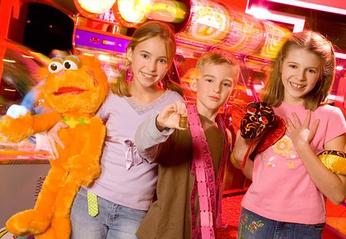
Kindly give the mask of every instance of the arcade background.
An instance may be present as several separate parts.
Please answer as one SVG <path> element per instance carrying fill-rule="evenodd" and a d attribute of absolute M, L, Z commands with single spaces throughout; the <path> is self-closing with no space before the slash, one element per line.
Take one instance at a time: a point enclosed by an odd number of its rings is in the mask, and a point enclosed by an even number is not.
<path fill-rule="evenodd" d="M 175 65 L 170 74 L 172 80 L 177 81 L 189 91 L 189 81 L 193 76 L 192 69 L 199 55 L 210 50 L 220 50 L 237 58 L 242 65 L 242 74 L 235 92 L 225 110 L 225 116 L 236 123 L 239 113 L 247 102 L 257 99 L 260 91 L 263 87 L 270 68 L 270 64 L 285 36 L 291 32 L 309 29 L 321 32 L 333 43 L 337 52 L 337 74 L 328 102 L 337 106 L 345 112 L 346 78 L 346 1 L 326 0 L 187 0 L 176 1 L 168 0 L 154 0 L 162 6 L 167 3 L 175 3 L 170 7 L 185 6 L 185 16 L 172 16 L 172 10 L 162 13 L 153 11 L 146 15 L 147 19 L 160 19 L 164 21 L 170 21 L 176 32 L 178 47 Z M 138 23 L 142 13 L 136 4 L 147 2 L 138 0 L 96 1 L 91 4 L 75 0 L 0 0 L 0 114 L 3 115 L 11 104 L 22 102 L 25 95 L 42 80 L 36 74 L 38 68 L 47 64 L 47 58 L 65 51 L 96 55 L 103 63 L 104 68 L 110 81 L 116 77 L 117 69 L 121 64 L 129 38 Z M 0 229 L 9 216 L 18 211 L 32 207 L 39 191 L 49 166 L 49 153 L 35 150 L 35 145 L 26 141 L 19 144 L 0 145 Z M 241 198 L 250 183 L 239 171 L 231 166 L 225 178 L 225 187 L 223 203 L 223 219 L 229 225 L 221 232 L 222 238 L 235 238 L 239 216 Z M 346 238 L 346 204 L 336 206 L 327 201 L 327 224 L 324 231 L 324 239 L 335 238 Z M 111 5 L 101 7 L 98 13 L 92 12 L 92 8 L 96 6 L 96 2 L 103 2 Z M 122 5 L 132 10 L 132 15 L 121 14 Z M 6 237 L 5 232 L 0 232 L 0 237 Z M 188 98 L 193 98 L 193 94 L 187 94 Z"/>

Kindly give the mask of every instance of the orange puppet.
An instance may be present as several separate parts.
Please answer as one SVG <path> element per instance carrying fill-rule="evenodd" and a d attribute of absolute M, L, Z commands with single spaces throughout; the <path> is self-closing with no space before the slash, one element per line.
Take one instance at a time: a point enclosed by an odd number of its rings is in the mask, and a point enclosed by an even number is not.
<path fill-rule="evenodd" d="M 108 84 L 107 79 L 97 59 L 93 57 L 71 55 L 64 59 L 53 58 L 47 69 L 42 71 L 46 80 L 41 89 L 41 95 L 53 111 L 49 113 L 34 116 L 27 114 L 16 119 L 5 115 L 0 122 L 0 131 L 8 140 L 18 141 L 35 133 L 47 130 L 59 121 L 63 121 L 68 127 L 60 129 L 58 134 L 65 147 L 57 147 L 59 158 L 50 161 L 51 166 L 35 205 L 33 209 L 17 213 L 8 220 L 6 224 L 7 230 L 16 235 L 34 235 L 38 239 L 69 239 L 71 230 L 70 221 L 70 210 L 75 196 L 81 186 L 89 186 L 100 174 L 100 166 L 99 162 L 105 135 L 105 127 L 102 120 L 94 114 L 103 102 L 108 92 Z"/>

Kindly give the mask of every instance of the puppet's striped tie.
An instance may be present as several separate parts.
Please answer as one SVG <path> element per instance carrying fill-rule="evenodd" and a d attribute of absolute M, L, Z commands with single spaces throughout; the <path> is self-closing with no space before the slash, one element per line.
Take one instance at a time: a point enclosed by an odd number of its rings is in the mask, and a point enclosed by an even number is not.
<path fill-rule="evenodd" d="M 90 191 L 87 192 L 88 209 L 88 214 L 92 217 L 93 217 L 97 216 L 99 212 L 98 208 L 98 204 L 97 195 Z"/>

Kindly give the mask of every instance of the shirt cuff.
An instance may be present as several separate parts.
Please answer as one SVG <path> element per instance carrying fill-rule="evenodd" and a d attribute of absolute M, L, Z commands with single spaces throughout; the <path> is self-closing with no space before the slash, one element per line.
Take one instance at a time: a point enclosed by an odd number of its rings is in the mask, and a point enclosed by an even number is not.
<path fill-rule="evenodd" d="M 175 129 L 170 128 L 166 128 L 161 131 L 157 128 L 156 124 L 156 120 L 157 116 L 156 114 L 150 121 L 150 122 L 148 125 L 149 128 L 148 131 L 151 138 L 155 140 L 154 141 L 158 142 L 162 142 L 166 141 L 169 136 L 173 133 Z"/>

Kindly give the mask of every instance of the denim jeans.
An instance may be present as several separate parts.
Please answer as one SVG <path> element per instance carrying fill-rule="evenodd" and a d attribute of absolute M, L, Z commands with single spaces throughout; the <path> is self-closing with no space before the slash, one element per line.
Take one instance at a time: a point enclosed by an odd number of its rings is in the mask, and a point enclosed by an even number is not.
<path fill-rule="evenodd" d="M 98 202 L 99 212 L 97 216 L 91 217 L 88 213 L 86 190 L 82 188 L 77 194 L 72 207 L 71 212 L 72 234 L 71 239 L 137 239 L 135 234 L 140 224 L 147 211 L 134 209 L 113 203 L 98 196 Z"/>
<path fill-rule="evenodd" d="M 243 208 L 241 213 L 240 218 L 238 233 L 238 239 L 321 239 L 322 231 L 324 224 L 316 224 L 312 225 L 308 224 L 290 223 L 271 220 L 256 214 Z"/>

